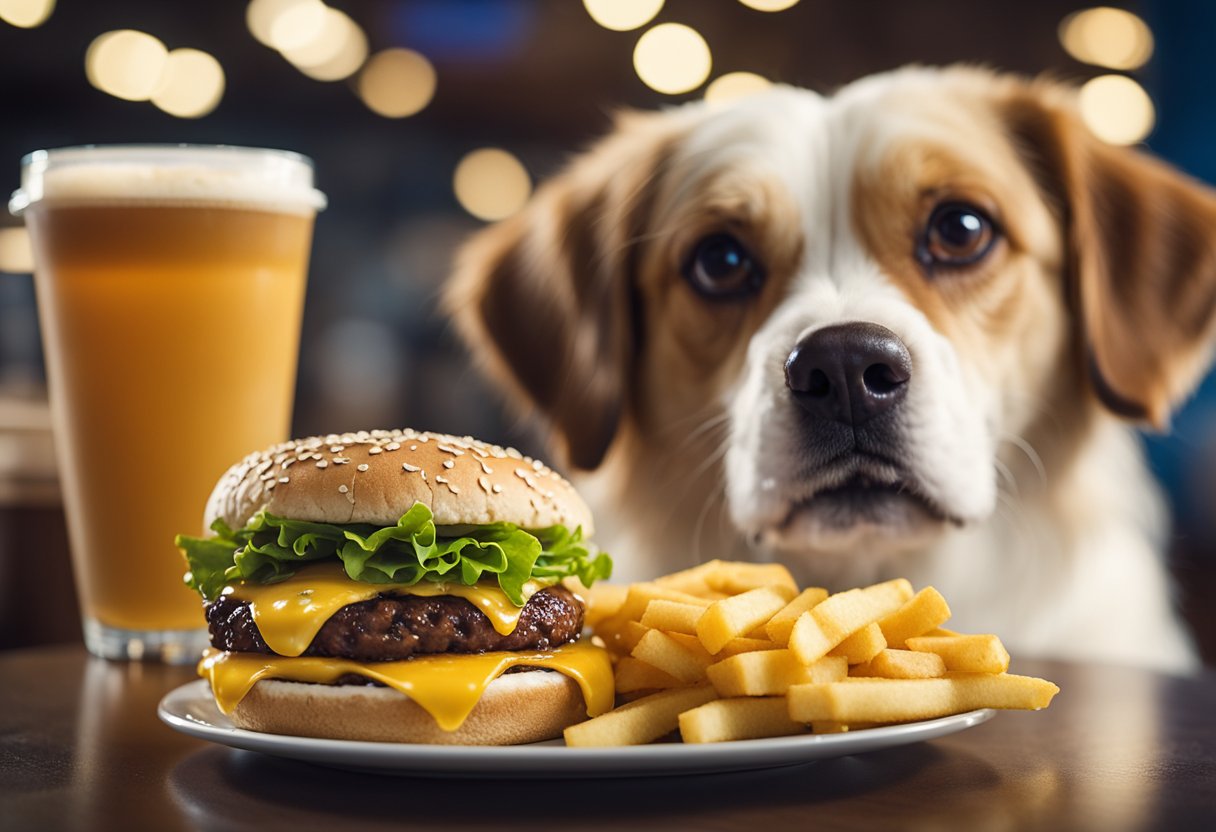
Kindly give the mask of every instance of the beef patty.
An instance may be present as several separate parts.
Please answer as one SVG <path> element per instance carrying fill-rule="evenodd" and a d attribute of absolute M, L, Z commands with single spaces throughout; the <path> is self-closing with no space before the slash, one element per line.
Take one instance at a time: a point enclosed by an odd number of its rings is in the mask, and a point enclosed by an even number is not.
<path fill-rule="evenodd" d="M 419 655 L 450 653 L 475 653 L 504 650 L 549 649 L 576 640 L 582 631 L 584 609 L 572 593 L 559 585 L 536 592 L 523 609 L 516 628 L 510 635 L 499 635 L 485 614 L 467 600 L 451 596 L 382 595 L 343 607 L 324 624 L 303 655 L 344 658 L 360 661 L 392 661 Z M 223 596 L 205 606 L 212 646 L 222 651 L 272 654 L 254 622 L 248 603 L 229 596 Z"/>

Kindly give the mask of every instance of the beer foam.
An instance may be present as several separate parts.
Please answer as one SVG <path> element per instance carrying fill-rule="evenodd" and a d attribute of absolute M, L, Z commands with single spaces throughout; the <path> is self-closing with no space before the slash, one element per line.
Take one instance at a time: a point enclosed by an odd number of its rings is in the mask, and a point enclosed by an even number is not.
<path fill-rule="evenodd" d="M 57 204 L 113 204 L 202 205 L 311 215 L 326 206 L 325 195 L 312 186 L 312 168 L 303 157 L 293 154 L 232 148 L 170 148 L 141 151 L 135 148 L 93 148 L 54 151 L 31 164 L 13 201 L 16 210 L 41 201 Z"/>

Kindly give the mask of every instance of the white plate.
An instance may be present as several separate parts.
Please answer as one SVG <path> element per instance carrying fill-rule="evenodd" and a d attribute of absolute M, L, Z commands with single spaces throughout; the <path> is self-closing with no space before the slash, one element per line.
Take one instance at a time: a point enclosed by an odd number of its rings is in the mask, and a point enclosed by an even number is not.
<path fill-rule="evenodd" d="M 852 733 L 796 736 L 699 745 L 668 743 L 645 746 L 604 748 L 568 748 L 559 740 L 520 746 L 446 746 L 348 741 L 277 735 L 238 729 L 218 711 L 206 681 L 200 679 L 177 688 L 162 699 L 157 714 L 169 726 L 188 735 L 238 748 L 345 769 L 391 774 L 434 777 L 551 778 L 656 776 L 738 771 L 780 767 L 888 748 L 941 737 L 985 722 L 996 713 L 987 709 L 921 722 L 868 729 Z"/>

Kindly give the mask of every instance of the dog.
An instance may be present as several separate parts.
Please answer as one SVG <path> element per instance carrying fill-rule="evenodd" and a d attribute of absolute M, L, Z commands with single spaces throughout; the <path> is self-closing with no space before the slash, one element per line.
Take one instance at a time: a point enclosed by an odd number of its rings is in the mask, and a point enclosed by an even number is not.
<path fill-rule="evenodd" d="M 1134 664 L 1177 672 L 1196 667 L 1196 652 L 1174 611 L 1163 559 L 1165 512 L 1134 431 L 1137 422 L 1162 428 L 1209 364 L 1216 313 L 1216 194 L 1141 151 L 1104 144 L 1083 126 L 1069 87 L 970 67 L 912 68 L 864 78 L 829 96 L 781 86 L 722 107 L 702 102 L 618 117 L 612 132 L 541 187 L 523 212 L 477 233 L 459 253 L 444 304 L 473 354 L 515 401 L 544 415 L 560 454 L 589 498 L 623 579 L 647 578 L 713 558 L 782 561 L 803 582 L 841 589 L 898 576 L 938 588 L 953 604 L 952 628 L 1001 634 L 1015 654 Z"/>

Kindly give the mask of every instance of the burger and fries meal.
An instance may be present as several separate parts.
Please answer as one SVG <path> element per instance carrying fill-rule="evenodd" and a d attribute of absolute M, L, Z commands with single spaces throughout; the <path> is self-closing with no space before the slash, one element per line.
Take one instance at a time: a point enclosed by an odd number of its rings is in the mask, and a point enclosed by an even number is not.
<path fill-rule="evenodd" d="M 563 736 L 570 747 L 645 744 L 678 732 L 685 743 L 703 743 L 804 733 L 839 732 L 988 708 L 1042 709 L 1059 689 L 1048 681 L 1008 674 L 1009 655 L 994 635 L 965 635 L 942 629 L 951 611 L 933 587 L 917 592 L 903 579 L 833 594 L 821 588 L 800 589 L 783 565 L 713 562 L 644 583 L 610 586 L 611 560 L 584 537 L 593 532 L 589 510 L 572 487 L 544 464 L 502 447 L 463 437 L 406 430 L 363 432 L 292 440 L 246 457 L 222 476 L 206 506 L 207 537 L 178 536 L 189 569 L 185 579 L 202 597 L 212 643 L 199 665 L 221 710 L 237 727 L 271 733 L 370 741 L 487 745 L 518 744 Z"/>

